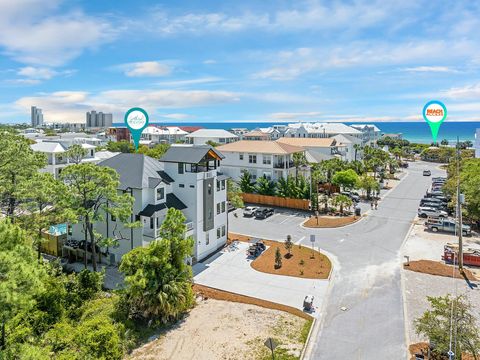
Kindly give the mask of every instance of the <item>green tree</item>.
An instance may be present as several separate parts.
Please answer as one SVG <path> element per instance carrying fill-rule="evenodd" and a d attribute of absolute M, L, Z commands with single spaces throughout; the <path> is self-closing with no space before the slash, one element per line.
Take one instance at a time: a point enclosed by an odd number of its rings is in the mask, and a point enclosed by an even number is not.
<path fill-rule="evenodd" d="M 19 204 L 18 191 L 21 185 L 29 179 L 40 169 L 46 165 L 46 158 L 44 154 L 35 152 L 30 148 L 30 144 L 28 140 L 22 136 L 19 136 L 9 132 L 5 132 L 0 137 L 0 207 L 13 222 L 16 215 L 16 209 Z"/>
<path fill-rule="evenodd" d="M 275 251 L 275 267 L 276 269 L 281 268 L 282 264 L 282 257 L 279 246 L 277 247 Z"/>
<path fill-rule="evenodd" d="M 323 173 L 325 178 L 328 183 L 331 183 L 333 175 L 337 172 L 345 169 L 346 165 L 346 162 L 342 161 L 343 160 L 337 158 L 333 158 L 333 159 L 326 160 L 321 162 L 319 166 L 320 171 Z"/>
<path fill-rule="evenodd" d="M 267 179 L 266 176 L 261 176 L 257 181 L 255 188 L 256 193 L 260 194 L 261 195 L 269 195 L 271 196 L 275 194 L 275 183 L 272 181 Z"/>
<path fill-rule="evenodd" d="M 349 190 L 355 188 L 359 180 L 359 177 L 354 170 L 350 169 L 346 170 L 340 171 L 335 174 L 332 179 L 332 183 L 341 187 L 344 189 L 348 189 Z"/>
<path fill-rule="evenodd" d="M 75 164 L 79 164 L 82 160 L 88 153 L 87 149 L 83 148 L 82 145 L 78 144 L 73 144 L 66 152 L 66 156 L 68 157 L 69 161 Z"/>
<path fill-rule="evenodd" d="M 73 214 L 64 206 L 64 202 L 66 191 L 66 186 L 62 183 L 54 178 L 52 174 L 38 172 L 19 186 L 18 192 L 18 196 L 21 201 L 21 207 L 27 213 L 19 218 L 19 224 L 28 232 L 30 232 L 35 241 L 39 262 L 41 254 L 42 232 L 46 230 L 52 225 L 74 220 Z"/>
<path fill-rule="evenodd" d="M 107 144 L 107 150 L 113 152 L 131 153 L 135 152 L 135 147 L 130 141 L 122 140 L 118 142 L 109 141 Z"/>
<path fill-rule="evenodd" d="M 293 247 L 293 244 L 291 235 L 287 235 L 287 237 L 284 244 L 285 248 L 287 251 L 287 257 L 290 258 L 291 256 L 291 251 Z"/>
<path fill-rule="evenodd" d="M 162 239 L 154 241 L 147 247 L 138 247 L 123 256 L 119 270 L 125 274 L 126 288 L 122 296 L 128 307 L 128 317 L 136 319 L 151 320 L 155 322 L 166 323 L 177 319 L 185 311 L 193 305 L 193 294 L 191 286 L 192 278 L 191 267 L 185 263 L 185 259 L 191 255 L 193 243 L 191 238 L 185 238 L 185 217 L 180 211 L 170 208 L 161 229 Z"/>
<path fill-rule="evenodd" d="M 220 146 L 220 143 L 214 142 L 216 141 L 208 140 L 206 143 L 206 145 L 208 145 L 215 148 L 216 147 Z"/>
<path fill-rule="evenodd" d="M 244 203 L 241 195 L 241 191 L 239 187 L 233 180 L 233 179 L 229 178 L 227 181 L 227 200 L 236 208 L 242 208 L 244 207 Z"/>
<path fill-rule="evenodd" d="M 378 191 L 380 190 L 380 186 L 378 182 L 376 181 L 374 177 L 367 175 L 362 175 L 359 180 L 358 187 L 359 188 L 365 191 L 366 194 L 368 199 L 370 199 L 372 191 Z"/>
<path fill-rule="evenodd" d="M 170 147 L 170 145 L 168 144 L 156 144 L 153 148 L 149 148 L 145 146 L 143 146 L 139 147 L 138 153 L 142 153 L 148 156 L 156 159 L 160 159 L 167 151 Z"/>
<path fill-rule="evenodd" d="M 306 159 L 305 152 L 295 152 L 297 153 L 293 153 L 292 158 L 295 169 L 295 178 L 297 181 L 298 177 L 299 168 L 308 164 L 307 160 Z"/>
<path fill-rule="evenodd" d="M 444 146 L 447 146 L 449 143 L 450 142 L 446 139 L 442 139 L 440 144 Z"/>
<path fill-rule="evenodd" d="M 358 151 L 359 153 L 362 149 L 362 146 L 359 144 L 354 144 L 353 147 L 355 152 L 354 155 L 354 161 L 358 161 L 357 160 Z"/>
<path fill-rule="evenodd" d="M 276 194 L 281 197 L 285 198 L 290 197 L 291 193 L 291 189 L 290 178 L 288 177 L 286 178 L 282 177 L 277 180 L 276 187 Z"/>
<path fill-rule="evenodd" d="M 352 206 L 353 204 L 353 202 L 351 198 L 346 195 L 341 194 L 333 197 L 332 202 L 335 206 L 338 206 L 341 214 L 344 214 L 344 208 L 346 207 L 348 208 Z"/>
<path fill-rule="evenodd" d="M 82 222 L 85 233 L 85 240 L 87 240 L 87 233 L 90 240 L 92 251 L 92 266 L 94 271 L 97 271 L 96 246 L 102 246 L 117 239 L 103 239 L 99 234 L 94 231 L 94 223 L 103 221 L 106 214 L 112 214 L 125 224 L 125 226 L 136 226 L 136 223 L 127 223 L 132 211 L 133 198 L 128 193 L 120 194 L 118 189 L 120 185 L 119 176 L 114 169 L 89 163 L 83 163 L 68 166 L 64 169 L 61 175 L 62 180 L 67 184 L 67 192 L 66 205 L 76 216 Z M 85 256 L 85 268 L 87 268 L 87 256 Z M 87 252 L 87 241 L 85 241 L 85 252 Z"/>
<path fill-rule="evenodd" d="M 6 322 L 22 311 L 29 311 L 35 307 L 35 296 L 43 291 L 43 280 L 46 275 L 44 268 L 35 261 L 35 256 L 26 233 L 17 226 L 10 224 L 6 221 L 0 221 L 0 333 L 0 359 L 2 354 L 1 350 L 6 347 L 4 330 Z"/>
<path fill-rule="evenodd" d="M 456 346 L 452 349 L 458 358 L 462 359 L 464 353 L 470 353 L 476 360 L 480 358 L 480 331 L 475 317 L 472 313 L 471 305 L 463 295 L 453 298 L 449 295 L 441 297 L 426 297 L 430 303 L 431 309 L 426 311 L 422 316 L 414 321 L 415 327 L 417 334 L 426 336 L 431 342 L 435 343 L 434 354 L 439 355 L 445 355 L 449 350 L 450 346 L 451 336 L 456 336 Z M 456 332 L 452 335 L 451 326 L 453 326 Z"/>
<path fill-rule="evenodd" d="M 253 193 L 255 190 L 255 182 L 254 182 L 251 174 L 247 171 L 245 171 L 241 176 L 239 185 L 242 192 L 245 193 Z"/>

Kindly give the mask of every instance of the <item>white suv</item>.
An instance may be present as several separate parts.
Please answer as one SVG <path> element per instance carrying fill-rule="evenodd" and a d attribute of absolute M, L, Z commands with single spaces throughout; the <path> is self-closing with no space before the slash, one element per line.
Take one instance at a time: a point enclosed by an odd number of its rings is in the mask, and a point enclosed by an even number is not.
<path fill-rule="evenodd" d="M 445 218 L 448 216 L 447 212 L 435 208 L 429 207 L 419 207 L 418 210 L 418 216 L 421 217 L 425 218 L 430 217 L 438 217 Z"/>
<path fill-rule="evenodd" d="M 252 217 L 254 216 L 257 209 L 257 207 L 249 206 L 248 206 L 244 208 L 243 215 L 245 217 Z"/>

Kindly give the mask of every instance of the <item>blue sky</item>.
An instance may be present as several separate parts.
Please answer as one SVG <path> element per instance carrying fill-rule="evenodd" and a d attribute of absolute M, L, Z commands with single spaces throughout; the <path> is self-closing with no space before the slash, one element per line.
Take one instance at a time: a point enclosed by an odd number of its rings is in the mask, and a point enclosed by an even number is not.
<path fill-rule="evenodd" d="M 480 120 L 480 31 L 480 1 L 367 0 L 345 1 L 154 1 L 0 0 L 0 122 L 28 122 L 30 105 L 35 105 L 43 109 L 46 122 L 83 122 L 87 110 L 114 112 L 114 122 L 122 121 L 124 111 L 133 106 L 145 107 L 153 121 L 185 122 L 264 121 L 420 121 L 422 105 L 433 98 L 444 101 L 449 111 L 449 121 Z"/>

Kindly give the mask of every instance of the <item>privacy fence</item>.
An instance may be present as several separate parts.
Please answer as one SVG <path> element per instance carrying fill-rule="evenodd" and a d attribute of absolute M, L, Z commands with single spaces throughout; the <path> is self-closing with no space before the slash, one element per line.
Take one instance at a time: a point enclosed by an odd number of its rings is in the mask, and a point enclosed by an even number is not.
<path fill-rule="evenodd" d="M 295 209 L 306 210 L 306 211 L 310 210 L 310 200 L 301 199 L 287 198 L 272 196 L 263 195 L 247 193 L 243 193 L 242 196 L 244 202 L 249 203 L 280 207 Z"/>

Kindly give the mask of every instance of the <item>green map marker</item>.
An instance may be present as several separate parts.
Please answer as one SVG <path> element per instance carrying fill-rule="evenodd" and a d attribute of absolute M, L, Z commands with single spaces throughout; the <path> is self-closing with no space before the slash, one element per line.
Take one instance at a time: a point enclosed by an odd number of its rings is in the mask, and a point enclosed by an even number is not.
<path fill-rule="evenodd" d="M 435 100 L 429 102 L 424 106 L 423 111 L 423 118 L 428 124 L 431 130 L 432 138 L 434 143 L 436 143 L 439 129 L 441 125 L 447 117 L 447 111 L 446 107 L 442 102 Z"/>
<path fill-rule="evenodd" d="M 148 126 L 149 120 L 147 112 L 143 108 L 135 107 L 128 110 L 125 115 L 124 121 L 132 136 L 136 150 L 138 150 L 140 138 L 143 130 Z"/>

